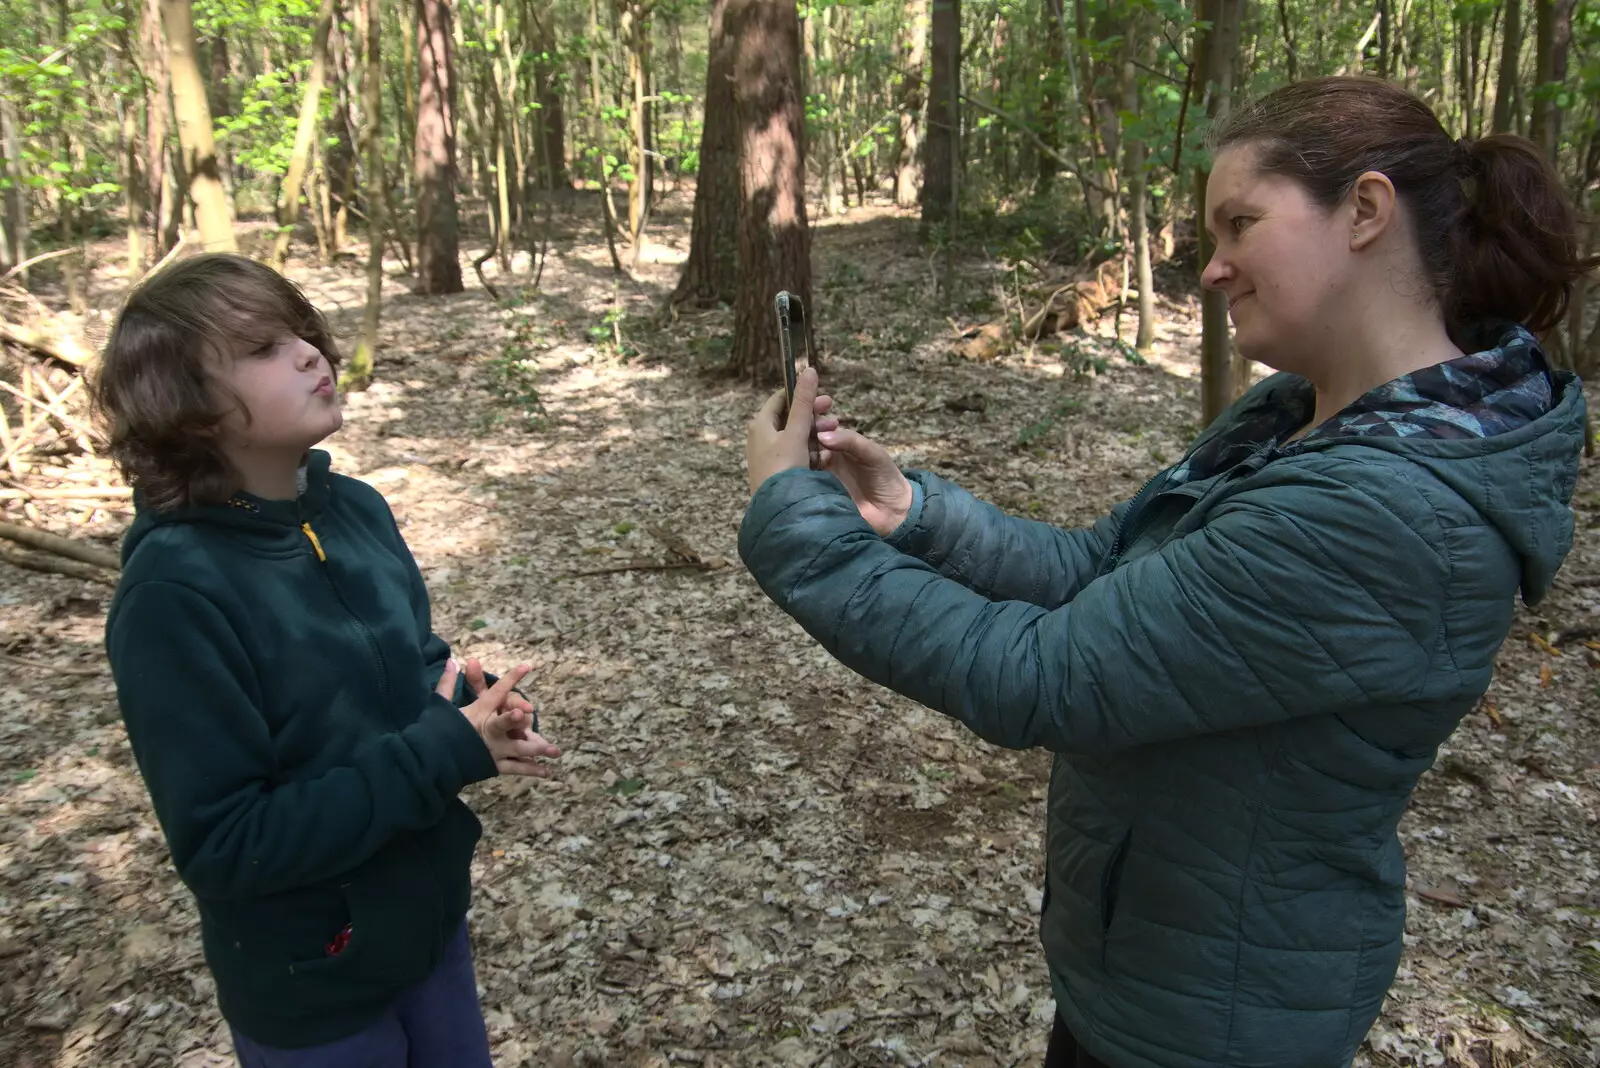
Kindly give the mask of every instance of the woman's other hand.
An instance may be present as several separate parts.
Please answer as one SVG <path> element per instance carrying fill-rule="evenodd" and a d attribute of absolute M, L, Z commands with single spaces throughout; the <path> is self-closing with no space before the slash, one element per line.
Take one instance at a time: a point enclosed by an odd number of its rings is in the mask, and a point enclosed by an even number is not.
<path fill-rule="evenodd" d="M 913 491 L 909 481 L 884 447 L 853 430 L 840 427 L 838 419 L 831 417 L 832 397 L 820 396 L 814 402 L 815 420 L 821 468 L 834 474 L 846 488 L 864 520 L 883 538 L 895 531 L 907 517 L 913 501 Z"/>

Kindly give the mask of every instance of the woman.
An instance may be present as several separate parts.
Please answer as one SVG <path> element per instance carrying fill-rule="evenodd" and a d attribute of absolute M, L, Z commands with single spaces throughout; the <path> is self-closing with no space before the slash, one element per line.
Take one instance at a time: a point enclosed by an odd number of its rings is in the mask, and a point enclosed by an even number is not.
<path fill-rule="evenodd" d="M 1402 952 L 1405 865 L 1395 826 L 1436 750 L 1485 691 L 1519 591 L 1530 605 L 1541 600 L 1572 541 L 1571 499 L 1584 430 L 1584 402 L 1576 376 L 1551 369 L 1532 334 L 1559 321 L 1572 283 L 1588 266 L 1575 251 L 1573 210 L 1533 145 L 1513 136 L 1454 142 L 1422 102 L 1384 82 L 1341 78 L 1289 85 L 1216 127 L 1206 224 L 1218 241 L 1203 284 L 1227 293 L 1240 350 L 1277 370 L 1216 421 L 1181 459 L 1091 528 L 1070 532 L 1009 516 L 928 472 L 900 472 L 883 449 L 837 424 L 808 373 L 794 409 L 814 413 L 824 471 L 807 471 L 808 418 L 783 421 L 781 393 L 750 424 L 748 454 L 753 495 L 740 535 L 740 553 L 766 593 L 847 666 L 955 718 L 997 745 L 1053 750 L 1042 936 L 1058 1010 L 1047 1064 L 1125 1068 L 1346 1066 L 1378 1013 Z"/>

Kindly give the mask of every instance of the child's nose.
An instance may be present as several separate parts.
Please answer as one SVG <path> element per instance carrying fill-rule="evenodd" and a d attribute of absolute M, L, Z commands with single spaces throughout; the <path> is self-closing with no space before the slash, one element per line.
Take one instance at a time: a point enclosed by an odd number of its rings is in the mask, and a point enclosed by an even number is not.
<path fill-rule="evenodd" d="M 322 353 L 317 347 L 302 339 L 297 339 L 297 362 L 300 367 L 308 370 L 316 366 L 322 357 Z"/>

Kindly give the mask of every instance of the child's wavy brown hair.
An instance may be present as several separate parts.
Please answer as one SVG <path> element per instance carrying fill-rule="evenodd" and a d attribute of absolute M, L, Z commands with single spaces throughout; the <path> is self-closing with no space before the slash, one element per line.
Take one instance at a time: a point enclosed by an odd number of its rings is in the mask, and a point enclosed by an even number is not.
<path fill-rule="evenodd" d="M 219 383 L 214 372 L 232 360 L 291 333 L 319 349 L 337 373 L 340 358 L 325 319 L 295 284 L 267 266 L 235 254 L 203 254 L 178 261 L 137 286 L 120 311 L 94 378 L 92 395 L 107 436 L 111 458 L 145 504 L 159 511 L 224 502 L 239 489 L 240 478 L 217 444 L 215 430 L 224 416 L 236 407 L 249 419 L 248 409 Z"/>

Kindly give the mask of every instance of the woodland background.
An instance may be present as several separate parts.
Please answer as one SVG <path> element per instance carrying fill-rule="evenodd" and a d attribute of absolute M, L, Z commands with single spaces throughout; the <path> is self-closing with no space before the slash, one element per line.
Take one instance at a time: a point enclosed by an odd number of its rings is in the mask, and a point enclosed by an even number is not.
<path fill-rule="evenodd" d="M 497 1064 L 1037 1064 L 1053 1010 L 1035 932 L 1047 757 L 998 751 L 833 664 L 736 567 L 744 421 L 778 377 L 770 297 L 784 287 L 807 299 L 827 382 L 848 422 L 1009 509 L 1064 524 L 1089 523 L 1165 463 L 1258 371 L 1232 354 L 1224 305 L 1198 290 L 1207 123 L 1284 81 L 1341 71 L 1394 79 L 1423 96 L 1458 136 L 1513 130 L 1539 143 L 1582 208 L 1600 209 L 1600 6 L 1592 0 L 1275 0 L 912 0 L 791 4 L 774 0 L 264 0 L 0 0 L 0 741 L 0 1063 L 24 1066 L 230 1064 L 186 893 L 173 874 L 119 723 L 100 635 L 131 497 L 102 456 L 83 382 L 124 293 L 151 268 L 199 249 L 237 249 L 280 267 L 326 310 L 345 347 L 346 428 L 330 442 L 337 466 L 385 491 L 424 570 L 442 635 L 493 666 L 529 659 L 548 734 L 569 750 L 556 782 L 474 787 L 485 825 L 472 926 Z M 1578 541 L 1550 599 L 1519 614 L 1490 692 L 1442 752 L 1401 828 L 1411 868 L 1407 958 L 1359 1065 L 1507 1066 L 1600 1064 L 1600 539 L 1600 495 L 1586 477 L 1577 488 Z M 1600 320 L 1588 285 L 1546 343 L 1557 360 L 1586 374 L 1600 355 Z"/>

